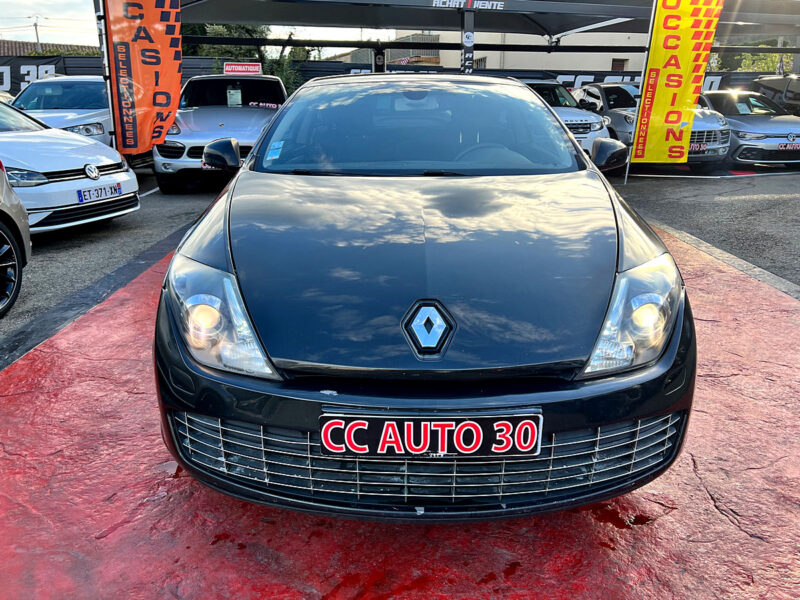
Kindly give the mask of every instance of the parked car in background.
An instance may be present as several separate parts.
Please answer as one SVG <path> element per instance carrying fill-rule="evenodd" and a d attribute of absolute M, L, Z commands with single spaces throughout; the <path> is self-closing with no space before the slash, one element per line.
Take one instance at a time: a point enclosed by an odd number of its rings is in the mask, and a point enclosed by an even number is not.
<path fill-rule="evenodd" d="M 281 80 L 273 76 L 254 75 L 250 76 L 211 75 L 194 77 L 187 82 L 182 91 L 180 105 L 176 118 L 163 143 L 156 146 L 153 151 L 154 169 L 160 190 L 165 193 L 176 193 L 184 190 L 189 177 L 196 177 L 204 167 L 201 159 L 206 144 L 221 137 L 236 137 L 240 142 L 242 155 L 246 156 L 258 138 L 263 129 L 286 99 L 286 91 Z"/>
<path fill-rule="evenodd" d="M 733 135 L 729 155 L 730 159 L 737 163 L 767 163 L 800 164 L 800 117 L 790 114 L 777 104 L 762 94 L 748 91 L 708 91 L 701 95 L 699 101 L 701 106 L 716 110 L 724 115 L 731 125 Z"/>
<path fill-rule="evenodd" d="M 0 91 L 0 102 L 4 103 L 9 104 L 13 101 L 14 97 L 14 96 L 9 93 L 4 91 Z"/>
<path fill-rule="evenodd" d="M 597 111 L 599 115 L 608 116 L 611 122 L 608 126 L 610 134 L 631 147 L 633 143 L 637 105 L 639 98 L 639 86 L 629 83 L 592 83 L 572 91 L 580 106 Z M 696 108 L 690 139 L 688 162 L 690 168 L 701 171 L 719 164 L 727 156 L 730 145 L 730 127 L 723 115 L 718 112 L 702 108 Z"/>
<path fill-rule="evenodd" d="M 30 258 L 31 246 L 27 214 L 19 198 L 10 185 L 5 173 L 5 166 L 0 162 L 0 319 L 11 309 L 18 296 L 22 281 L 23 270 Z"/>
<path fill-rule="evenodd" d="M 524 79 L 520 80 L 541 96 L 544 101 L 550 106 L 567 127 L 585 151 L 591 153 L 594 140 L 598 138 L 606 138 L 610 136 L 607 127 L 610 122 L 609 117 L 596 114 L 589 110 L 579 108 L 577 101 L 563 85 L 556 80 L 538 80 Z"/>
<path fill-rule="evenodd" d="M 20 92 L 11 104 L 50 126 L 86 136 L 107 145 L 111 144 L 110 132 L 113 130 L 105 82 L 101 76 L 55 76 L 33 82 Z"/>
<path fill-rule="evenodd" d="M 800 115 L 800 75 L 794 74 L 786 74 L 784 75 L 768 75 L 757 77 L 754 81 L 751 87 L 753 91 L 761 93 L 769 98 L 788 112 L 795 115 Z"/>
<path fill-rule="evenodd" d="M 31 232 L 42 232 L 121 216 L 139 209 L 138 184 L 135 174 L 117 151 L 89 137 L 50 127 L 8 105 L 0 104 L 0 158 L 9 182 L 26 208 Z"/>

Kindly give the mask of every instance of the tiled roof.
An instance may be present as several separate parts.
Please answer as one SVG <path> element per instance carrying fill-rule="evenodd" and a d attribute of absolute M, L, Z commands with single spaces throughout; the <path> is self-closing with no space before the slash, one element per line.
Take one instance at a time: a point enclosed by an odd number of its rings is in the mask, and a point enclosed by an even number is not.
<path fill-rule="evenodd" d="M 0 56 L 23 56 L 37 51 L 37 42 L 10 40 L 0 39 Z M 99 52 L 99 46 L 76 45 L 64 44 L 42 43 L 41 46 L 42 51 L 51 52 L 71 52 L 78 51 L 82 52 L 91 51 L 95 51 Z"/>

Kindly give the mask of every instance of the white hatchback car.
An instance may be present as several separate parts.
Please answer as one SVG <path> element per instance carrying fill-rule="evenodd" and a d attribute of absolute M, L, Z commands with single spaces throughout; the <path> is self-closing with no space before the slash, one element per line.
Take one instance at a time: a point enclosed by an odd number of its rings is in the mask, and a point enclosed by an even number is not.
<path fill-rule="evenodd" d="M 37 233 L 121 216 L 139 209 L 138 184 L 135 174 L 117 151 L 88 137 L 50 127 L 8 105 L 0 104 L 0 161 L 4 166 L 9 181 L 28 212 L 31 233 Z"/>

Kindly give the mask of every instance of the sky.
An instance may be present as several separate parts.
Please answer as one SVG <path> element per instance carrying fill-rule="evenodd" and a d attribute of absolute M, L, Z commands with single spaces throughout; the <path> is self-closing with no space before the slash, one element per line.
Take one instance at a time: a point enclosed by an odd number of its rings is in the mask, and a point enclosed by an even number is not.
<path fill-rule="evenodd" d="M 34 17 L 38 16 L 40 42 L 45 43 L 60 43 L 86 45 L 99 45 L 95 23 L 93 0 L 6 0 L 2 0 L 2 16 L 0 20 L 0 39 L 35 41 Z M 295 39 L 324 39 L 347 40 L 374 39 L 388 40 L 394 38 L 394 30 L 382 30 L 341 28 L 273 27 L 271 35 L 278 38 L 286 37 L 293 30 Z M 323 56 L 330 56 L 347 50 L 338 48 L 323 50 Z"/>

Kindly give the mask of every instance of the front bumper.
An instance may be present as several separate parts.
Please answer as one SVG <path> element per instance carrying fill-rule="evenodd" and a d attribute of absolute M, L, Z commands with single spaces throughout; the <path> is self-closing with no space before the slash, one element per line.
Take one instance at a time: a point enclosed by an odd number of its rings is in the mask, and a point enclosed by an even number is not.
<path fill-rule="evenodd" d="M 590 132 L 586 134 L 579 134 L 573 133 L 573 135 L 583 149 L 591 154 L 594 141 L 599 138 L 609 138 L 610 136 L 607 128 L 604 125 L 603 128 L 599 130 Z"/>
<path fill-rule="evenodd" d="M 164 439 L 175 459 L 196 478 L 213 488 L 243 499 L 312 512 L 379 519 L 408 520 L 463 520 L 496 518 L 556 510 L 587 504 L 624 494 L 659 476 L 675 459 L 683 442 L 693 397 L 696 355 L 693 323 L 688 301 L 683 304 L 672 340 L 661 359 L 652 366 L 629 373 L 590 381 L 480 382 L 481 393 L 464 393 L 461 387 L 426 392 L 418 383 L 393 382 L 386 386 L 375 382 L 270 382 L 209 370 L 190 360 L 180 339 L 164 296 L 158 310 L 154 356 Z M 362 411 L 463 417 L 513 411 L 541 410 L 544 419 L 542 453 L 535 457 L 505 458 L 353 459 L 320 455 L 318 418 L 323 411 Z"/>
<path fill-rule="evenodd" d="M 735 139 L 739 144 L 732 147 L 731 158 L 737 162 L 750 164 L 759 163 L 770 163 L 785 164 L 800 163 L 800 138 L 794 142 L 788 142 L 785 136 L 780 138 L 767 138 L 763 141 L 743 140 Z"/>

